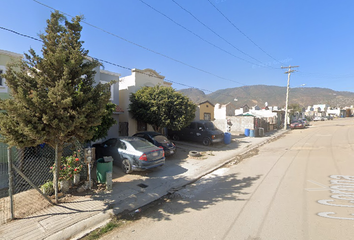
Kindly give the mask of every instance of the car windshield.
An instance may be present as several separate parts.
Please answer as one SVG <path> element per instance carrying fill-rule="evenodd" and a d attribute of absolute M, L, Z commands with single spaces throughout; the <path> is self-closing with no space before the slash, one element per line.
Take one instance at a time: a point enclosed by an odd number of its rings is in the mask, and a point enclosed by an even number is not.
<path fill-rule="evenodd" d="M 157 135 L 152 138 L 156 139 L 154 140 L 160 143 L 164 143 L 168 142 L 168 140 L 165 136 L 161 135 Z"/>
<path fill-rule="evenodd" d="M 137 139 L 130 139 L 128 142 L 137 150 L 148 148 L 154 146 L 154 145 L 149 142 L 145 140 Z"/>
<path fill-rule="evenodd" d="M 212 122 L 208 122 L 204 124 L 205 128 L 209 130 L 215 130 L 216 129 L 213 123 Z"/>

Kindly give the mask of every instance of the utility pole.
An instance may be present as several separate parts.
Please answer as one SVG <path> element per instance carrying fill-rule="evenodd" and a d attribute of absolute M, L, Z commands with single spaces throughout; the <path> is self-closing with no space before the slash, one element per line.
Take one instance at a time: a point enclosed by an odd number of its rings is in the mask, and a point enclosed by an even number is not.
<path fill-rule="evenodd" d="M 288 98 L 289 92 L 290 78 L 290 74 L 296 70 L 290 70 L 293 68 L 300 67 L 298 66 L 290 66 L 290 65 L 287 67 L 280 67 L 283 69 L 288 68 L 289 70 L 284 73 L 287 74 L 288 74 L 287 88 L 286 97 L 285 115 L 284 124 L 284 130 L 288 129 L 287 128 L 288 116 Z"/>

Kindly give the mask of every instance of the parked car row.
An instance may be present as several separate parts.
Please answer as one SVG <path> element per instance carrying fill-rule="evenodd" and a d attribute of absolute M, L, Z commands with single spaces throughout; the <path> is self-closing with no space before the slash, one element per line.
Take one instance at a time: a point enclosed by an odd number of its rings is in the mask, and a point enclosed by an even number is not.
<path fill-rule="evenodd" d="M 102 143 L 92 145 L 96 150 L 96 159 L 102 158 L 105 156 L 112 156 L 114 165 L 121 167 L 124 173 L 130 173 L 134 171 L 141 171 L 161 166 L 165 164 L 165 156 L 174 154 L 176 150 L 174 143 L 170 142 L 166 137 L 159 133 L 155 132 L 143 132 L 135 134 L 131 137 L 126 137 L 112 138 L 105 141 Z"/>
<path fill-rule="evenodd" d="M 143 132 L 139 132 L 130 137 L 121 137 L 109 139 L 101 143 L 95 144 L 93 146 L 96 150 L 96 159 L 102 158 L 105 156 L 112 156 L 113 160 L 113 164 L 121 168 L 124 173 L 130 173 L 134 171 L 141 171 L 161 166 L 165 164 L 165 157 L 172 155 L 176 152 L 176 145 L 160 133 L 152 131 L 147 131 Z M 209 121 L 194 121 L 187 127 L 179 131 L 168 130 L 168 136 L 172 139 L 177 141 L 182 139 L 192 141 L 199 142 L 206 146 L 208 146 L 213 143 L 222 142 L 224 139 L 224 133 L 215 127 L 213 123 Z"/>

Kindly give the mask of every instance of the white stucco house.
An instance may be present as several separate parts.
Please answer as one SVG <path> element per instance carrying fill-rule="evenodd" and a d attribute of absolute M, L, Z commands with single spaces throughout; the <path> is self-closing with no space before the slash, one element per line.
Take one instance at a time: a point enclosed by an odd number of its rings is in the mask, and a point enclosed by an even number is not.
<path fill-rule="evenodd" d="M 101 69 L 100 70 L 100 66 L 98 66 L 94 69 L 96 72 L 94 79 L 96 84 L 101 83 L 107 83 L 113 80 L 117 82 L 111 86 L 111 99 L 110 97 L 111 102 L 115 104 L 117 106 L 115 112 L 113 112 L 113 116 L 112 116 L 116 121 L 117 123 L 110 128 L 107 134 L 107 139 L 111 138 L 115 138 L 119 136 L 119 115 L 122 114 L 122 110 L 119 107 L 119 80 L 120 74 Z"/>
<path fill-rule="evenodd" d="M 341 109 L 339 108 L 328 108 L 327 111 L 327 115 L 332 116 L 340 117 L 341 115 Z"/>
<path fill-rule="evenodd" d="M 129 106 L 130 102 L 129 98 L 131 93 L 135 93 L 137 91 L 141 88 L 147 86 L 152 87 L 158 85 L 167 87 L 171 87 L 172 83 L 164 81 L 165 77 L 161 75 L 154 70 L 150 69 L 146 69 L 142 70 L 138 69 L 131 69 L 131 75 L 120 78 L 119 95 L 119 105 L 123 112 L 119 117 L 120 123 L 119 136 L 130 136 L 140 131 L 148 131 L 153 130 L 152 126 L 148 125 L 143 122 L 138 122 L 133 118 L 129 112 Z"/>

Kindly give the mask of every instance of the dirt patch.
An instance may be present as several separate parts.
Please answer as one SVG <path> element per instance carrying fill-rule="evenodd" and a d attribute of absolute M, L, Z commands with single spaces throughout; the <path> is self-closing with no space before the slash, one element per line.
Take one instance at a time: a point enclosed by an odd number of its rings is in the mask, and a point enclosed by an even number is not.
<path fill-rule="evenodd" d="M 41 195 L 36 189 L 31 189 L 26 191 L 21 192 L 14 195 L 13 198 L 14 215 L 16 219 L 25 218 L 34 214 L 39 211 L 43 210 L 49 207 L 54 206 L 50 202 Z M 106 186 L 103 184 L 98 184 L 93 186 L 91 190 L 87 190 L 81 193 L 77 192 L 77 188 L 83 184 L 76 186 L 72 186 L 68 193 L 59 193 L 58 197 L 59 203 L 65 203 L 74 202 L 85 197 L 89 198 L 93 195 L 98 194 L 105 190 Z M 4 197 L 0 199 L 0 224 L 10 221 L 10 197 Z M 54 204 L 55 201 L 55 197 L 56 196 L 52 195 L 48 196 Z"/>

